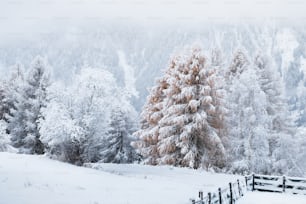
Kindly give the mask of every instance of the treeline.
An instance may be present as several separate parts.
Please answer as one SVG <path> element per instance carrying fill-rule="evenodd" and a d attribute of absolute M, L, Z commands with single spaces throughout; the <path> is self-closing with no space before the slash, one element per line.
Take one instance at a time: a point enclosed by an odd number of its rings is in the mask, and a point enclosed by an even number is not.
<path fill-rule="evenodd" d="M 57 159 L 79 165 L 89 162 L 131 163 L 137 161 L 152 165 L 169 165 L 193 168 L 202 168 L 213 171 L 245 174 L 249 173 L 303 175 L 306 169 L 304 166 L 306 146 L 303 131 L 297 131 L 294 116 L 289 112 L 281 80 L 276 66 L 269 57 L 259 53 L 254 56 L 248 56 L 247 51 L 239 50 L 231 56 L 224 57 L 220 50 L 214 49 L 205 53 L 198 47 L 183 50 L 172 56 L 164 73 L 157 81 L 150 91 L 140 117 L 140 127 L 138 127 L 137 114 L 130 102 L 130 94 L 123 88 L 118 86 L 112 74 L 104 70 L 84 67 L 72 77 L 72 84 L 66 85 L 52 81 L 49 66 L 45 59 L 39 57 L 35 58 L 26 73 L 19 63 L 12 68 L 10 76 L 5 77 L 0 84 L 0 150 L 32 154 L 47 154 Z"/>
<path fill-rule="evenodd" d="M 163 76 L 156 81 L 156 85 L 152 88 L 142 112 L 141 128 L 134 134 L 140 139 L 132 144 L 144 158 L 144 163 L 154 165 L 170 165 L 194 168 L 203 168 L 221 172 L 225 172 L 245 174 L 253 172 L 265 174 L 276 174 L 303 175 L 305 171 L 303 165 L 305 148 L 303 135 L 297 133 L 293 117 L 288 110 L 288 105 L 285 100 L 282 81 L 274 64 L 270 61 L 269 57 L 259 53 L 255 56 L 248 56 L 246 51 L 239 50 L 233 54 L 230 60 L 222 55 L 221 50 L 215 49 L 205 53 L 199 48 L 191 48 L 173 56 Z"/>
<path fill-rule="evenodd" d="M 86 162 L 99 162 L 97 161 L 123 163 L 135 161 L 138 157 L 135 151 L 130 145 L 132 139 L 131 134 L 135 131 L 136 125 L 136 113 L 130 102 L 130 96 L 124 89 L 118 86 L 112 74 L 101 69 L 95 69 L 86 67 L 82 68 L 80 72 L 75 74 L 74 79 L 71 85 L 66 86 L 58 82 L 53 82 L 51 79 L 50 67 L 44 58 L 40 57 L 36 57 L 26 72 L 20 63 L 11 68 L 11 74 L 2 81 L 0 89 L 0 126 L 0 150 L 4 150 L 15 151 L 10 146 L 14 147 L 19 153 L 36 154 L 42 154 L 46 153 L 52 157 L 75 164 L 81 165 Z"/>

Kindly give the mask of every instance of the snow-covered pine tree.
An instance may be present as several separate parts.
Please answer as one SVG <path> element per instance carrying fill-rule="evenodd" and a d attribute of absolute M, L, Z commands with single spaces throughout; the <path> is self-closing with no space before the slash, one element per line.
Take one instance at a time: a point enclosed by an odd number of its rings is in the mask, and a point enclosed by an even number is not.
<path fill-rule="evenodd" d="M 11 110 L 16 108 L 16 102 L 18 93 L 18 89 L 22 86 L 22 83 L 24 79 L 24 73 L 23 66 L 19 63 L 15 63 L 17 64 L 11 67 L 10 66 L 11 71 L 10 73 L 10 77 L 6 80 L 1 81 L 0 84 L 0 119 L 4 119 L 7 123 L 11 114 Z"/>
<path fill-rule="evenodd" d="M 293 118 L 291 117 L 284 98 L 284 87 L 282 81 L 280 77 L 276 71 L 272 69 L 273 66 L 266 56 L 258 54 L 255 58 L 254 64 L 257 72 L 261 89 L 266 94 L 267 102 L 266 110 L 269 117 L 272 122 L 269 133 L 269 145 L 271 160 L 272 158 L 273 170 L 272 168 L 273 173 L 281 175 L 290 173 L 291 174 L 298 174 L 298 168 L 296 164 L 296 160 L 287 152 L 294 152 L 294 139 L 293 137 L 295 133 L 293 121 Z"/>
<path fill-rule="evenodd" d="M 134 126 L 129 115 L 127 115 L 131 113 L 126 113 L 119 107 L 114 107 L 111 113 L 110 124 L 109 130 L 105 137 L 104 142 L 103 148 L 104 149 L 100 150 L 101 154 L 101 158 L 100 162 L 111 163 L 131 163 L 137 160 L 138 158 L 134 148 L 130 145 L 133 140 L 131 135 L 135 127 Z"/>
<path fill-rule="evenodd" d="M 10 143 L 10 139 L 8 134 L 6 132 L 6 122 L 4 120 L 0 119 L 0 152 L 7 151 L 7 149 Z"/>
<path fill-rule="evenodd" d="M 157 147 L 159 131 L 159 127 L 158 123 L 163 116 L 163 101 L 165 97 L 164 91 L 168 86 L 168 84 L 165 77 L 156 80 L 157 85 L 156 85 L 151 89 L 145 105 L 141 114 L 141 127 L 134 135 L 138 140 L 131 144 L 135 147 L 139 154 L 143 156 L 143 162 L 146 164 L 157 165 L 157 158 L 159 158 L 159 155 Z M 171 64 L 175 62 L 172 60 Z"/>
<path fill-rule="evenodd" d="M 220 138 L 222 139 L 223 143 L 227 140 L 227 135 L 225 125 L 225 116 L 226 110 L 224 105 L 225 103 L 225 97 L 226 93 L 225 88 L 226 84 L 224 76 L 226 71 L 225 66 L 224 59 L 222 56 L 221 50 L 216 48 L 214 48 L 211 52 L 210 58 L 211 60 L 211 65 L 212 69 L 216 70 L 217 74 L 215 75 L 215 79 L 218 83 L 215 84 L 215 87 L 216 91 L 211 93 L 214 95 L 213 98 L 218 98 L 218 100 L 215 100 L 213 105 L 215 106 L 215 112 L 214 117 L 211 117 L 212 121 L 211 123 L 212 125 L 216 130 Z"/>
<path fill-rule="evenodd" d="M 238 51 L 235 55 L 232 63 L 229 69 L 230 74 L 227 83 L 227 115 L 226 115 L 228 138 L 227 149 L 229 153 L 229 165 L 233 173 L 248 173 L 252 172 L 259 173 L 270 173 L 272 167 L 271 162 L 271 158 L 269 154 L 269 129 L 271 121 L 265 108 L 267 104 L 266 95 L 261 89 L 256 71 L 256 69 L 251 65 L 242 51 Z"/>
<path fill-rule="evenodd" d="M 12 152 L 16 153 L 16 149 L 11 146 L 11 143 L 10 136 L 7 132 L 7 122 L 3 120 L 0 120 L 0 152 Z"/>
<path fill-rule="evenodd" d="M 158 134 L 157 149 L 157 164 L 163 164 L 195 168 L 204 167 L 224 167 L 224 148 L 221 140 L 215 130 L 213 121 L 216 114 L 216 110 L 215 103 L 217 106 L 219 100 L 216 88 L 215 80 L 216 70 L 214 70 L 208 65 L 207 60 L 200 48 L 193 48 L 180 55 L 176 56 L 172 59 L 169 67 L 166 71 L 164 80 L 167 84 L 165 88 L 162 92 L 164 96 L 160 98 L 162 107 L 160 117 L 157 121 L 155 126 L 158 127 L 156 134 Z M 140 139 L 145 139 L 153 134 L 144 131 L 147 136 L 142 138 L 141 134 Z M 147 98 L 152 100 L 152 97 Z"/>
<path fill-rule="evenodd" d="M 7 101 L 5 93 L 6 92 L 6 88 L 4 82 L 2 81 L 0 81 L 0 120 L 4 120 L 6 114 L 8 113 L 6 99 Z"/>
<path fill-rule="evenodd" d="M 46 106 L 46 90 L 50 83 L 50 75 L 46 61 L 42 57 L 38 56 L 32 61 L 30 69 L 26 77 L 24 84 L 20 89 L 17 98 L 16 109 L 12 109 L 12 116 L 9 120 L 10 126 L 10 133 L 12 136 L 12 143 L 14 147 L 18 148 L 20 152 L 34 154 L 40 154 L 44 153 L 44 147 L 40 139 L 40 134 L 38 128 L 38 121 L 41 116 L 41 108 Z"/>
<path fill-rule="evenodd" d="M 240 74 L 246 69 L 249 64 L 249 62 L 247 58 L 245 53 L 241 50 L 237 50 L 239 51 L 235 52 L 233 59 L 231 62 L 229 69 L 229 70 L 226 75 L 228 82 L 234 79 L 231 78 L 233 78 L 235 79 L 236 76 Z"/>

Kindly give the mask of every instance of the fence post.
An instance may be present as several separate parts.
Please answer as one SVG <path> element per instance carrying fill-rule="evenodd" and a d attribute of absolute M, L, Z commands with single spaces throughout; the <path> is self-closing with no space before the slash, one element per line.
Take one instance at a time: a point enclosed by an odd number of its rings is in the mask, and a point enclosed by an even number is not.
<path fill-rule="evenodd" d="M 245 176 L 245 182 L 247 191 L 248 189 L 248 178 L 249 177 Z"/>
<path fill-rule="evenodd" d="M 208 196 L 208 204 L 211 204 L 211 193 L 209 191 Z"/>
<path fill-rule="evenodd" d="M 237 179 L 238 190 L 239 198 L 241 195 L 241 191 L 239 179 Z"/>
<path fill-rule="evenodd" d="M 218 188 L 219 194 L 219 204 L 222 204 L 222 195 L 221 188 Z"/>
<path fill-rule="evenodd" d="M 199 197 L 202 202 L 203 200 L 203 191 L 199 191 Z"/>
<path fill-rule="evenodd" d="M 232 184 L 230 181 L 229 185 L 230 193 L 230 204 L 233 204 L 233 195 L 232 188 Z"/>
<path fill-rule="evenodd" d="M 252 177 L 252 191 L 256 190 L 255 189 L 255 174 L 253 172 Z"/>
<path fill-rule="evenodd" d="M 285 192 L 286 186 L 286 178 L 287 177 L 283 176 L 283 192 Z"/>

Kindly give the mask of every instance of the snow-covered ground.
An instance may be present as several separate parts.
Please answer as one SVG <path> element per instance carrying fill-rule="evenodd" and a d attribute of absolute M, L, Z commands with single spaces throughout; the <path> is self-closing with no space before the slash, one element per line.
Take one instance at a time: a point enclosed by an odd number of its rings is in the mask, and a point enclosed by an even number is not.
<path fill-rule="evenodd" d="M 284 194 L 276 193 L 258 192 L 248 192 L 246 195 L 239 200 L 238 204 L 305 204 L 306 202 L 306 195 L 300 195 Z"/>
<path fill-rule="evenodd" d="M 197 195 L 198 190 L 204 190 L 204 192 L 213 191 L 238 178 L 237 176 L 220 174 L 209 173 L 204 171 L 180 168 L 175 168 L 167 166 L 160 167 L 156 167 L 133 164 L 126 165 L 110 164 L 103 164 L 93 165 L 97 170 L 83 167 L 79 167 L 46 158 L 45 156 L 25 155 L 6 153 L 0 153 L 0 204 L 106 204 L 171 204 L 190 204 L 189 199 Z M 305 204 L 306 202 L 306 196 L 300 195 L 281 194 L 256 192 L 248 192 L 245 196 L 239 200 L 239 204 Z"/>
<path fill-rule="evenodd" d="M 0 204 L 108 204 L 167 204 L 171 203 L 176 204 L 188 204 L 191 197 L 196 197 L 199 189 L 204 190 L 204 192 L 215 191 L 217 187 L 226 185 L 228 182 L 236 180 L 238 176 L 210 173 L 203 171 L 165 166 L 161 167 L 155 167 L 132 164 L 128 165 L 102 164 L 98 166 L 99 170 L 75 166 L 57 161 L 51 160 L 44 156 L 12 154 L 13 153 L 0 153 Z"/>

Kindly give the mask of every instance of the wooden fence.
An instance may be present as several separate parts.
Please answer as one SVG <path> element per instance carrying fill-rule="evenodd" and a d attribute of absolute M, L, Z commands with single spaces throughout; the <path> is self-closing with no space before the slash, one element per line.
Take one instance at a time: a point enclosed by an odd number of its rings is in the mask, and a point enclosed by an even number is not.
<path fill-rule="evenodd" d="M 191 200 L 192 204 L 232 204 L 246 193 L 247 189 L 246 183 L 243 179 L 241 180 L 238 179 L 236 182 L 231 182 L 226 186 L 222 188 L 218 188 L 218 190 L 214 192 L 210 192 L 205 196 L 204 196 L 202 191 L 200 191 L 198 196 L 199 198 L 198 200 L 192 199 Z"/>
<path fill-rule="evenodd" d="M 276 176 L 262 175 L 255 174 L 245 177 L 247 188 L 248 190 L 257 191 L 271 192 L 284 193 L 284 192 L 296 194 L 301 194 L 306 195 L 306 178 L 291 177 L 283 176 Z"/>
<path fill-rule="evenodd" d="M 205 197 L 202 191 L 199 192 L 198 199 L 191 199 L 192 204 L 233 204 L 240 198 L 248 191 L 257 191 L 268 192 L 285 193 L 301 194 L 306 195 L 306 178 L 291 177 L 281 176 L 274 176 L 253 174 L 245 177 L 244 181 L 239 179 L 235 182 L 231 183 L 226 187 L 222 188 L 218 188 L 218 191 L 214 192 L 209 192 Z"/>

